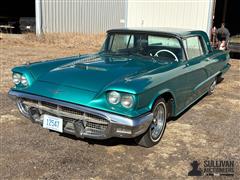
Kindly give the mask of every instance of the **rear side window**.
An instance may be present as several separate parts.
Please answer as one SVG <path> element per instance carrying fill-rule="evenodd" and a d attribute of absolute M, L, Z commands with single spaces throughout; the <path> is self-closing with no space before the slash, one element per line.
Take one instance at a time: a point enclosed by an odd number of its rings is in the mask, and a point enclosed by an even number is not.
<path fill-rule="evenodd" d="M 204 49 L 202 45 L 201 40 L 199 36 L 193 36 L 195 37 L 190 37 L 185 40 L 184 41 L 184 45 L 189 58 L 190 59 L 200 56 L 204 54 Z"/>
<path fill-rule="evenodd" d="M 161 46 L 170 47 L 181 48 L 181 46 L 178 40 L 178 39 L 170 37 L 166 37 L 156 36 L 149 35 L 148 38 L 148 46 Z"/>

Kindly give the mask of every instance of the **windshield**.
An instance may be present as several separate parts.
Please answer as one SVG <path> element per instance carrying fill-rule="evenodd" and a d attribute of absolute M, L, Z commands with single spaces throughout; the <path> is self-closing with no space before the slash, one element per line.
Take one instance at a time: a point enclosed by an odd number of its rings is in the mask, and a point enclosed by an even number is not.
<path fill-rule="evenodd" d="M 161 35 L 141 34 L 130 34 L 114 33 L 110 33 L 112 34 L 108 34 L 107 38 L 102 48 L 102 52 L 107 53 L 119 55 L 125 54 L 132 55 L 138 55 L 152 57 L 156 57 L 159 59 L 180 60 L 185 59 L 184 53 L 180 43 L 178 39 L 174 37 Z"/>

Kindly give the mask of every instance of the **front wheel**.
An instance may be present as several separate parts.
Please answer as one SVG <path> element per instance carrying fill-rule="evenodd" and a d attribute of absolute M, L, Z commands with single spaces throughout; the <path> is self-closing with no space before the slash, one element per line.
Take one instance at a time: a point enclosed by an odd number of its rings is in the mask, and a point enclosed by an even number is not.
<path fill-rule="evenodd" d="M 140 137 L 135 138 L 135 140 L 137 143 L 138 144 L 145 147 L 151 147 L 157 144 L 160 140 L 163 134 L 166 127 L 167 111 L 166 104 L 164 100 L 165 99 L 159 99 L 155 104 L 152 112 L 153 114 L 153 119 L 148 129 L 144 134 L 139 136 Z"/>

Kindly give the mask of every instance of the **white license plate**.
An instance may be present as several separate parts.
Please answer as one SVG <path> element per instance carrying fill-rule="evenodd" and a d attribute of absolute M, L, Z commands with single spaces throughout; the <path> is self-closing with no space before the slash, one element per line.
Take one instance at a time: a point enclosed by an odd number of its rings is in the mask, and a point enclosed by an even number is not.
<path fill-rule="evenodd" d="M 63 132 L 63 120 L 64 119 L 60 118 L 57 117 L 44 114 L 43 117 L 43 128 L 45 128 L 60 132 Z"/>

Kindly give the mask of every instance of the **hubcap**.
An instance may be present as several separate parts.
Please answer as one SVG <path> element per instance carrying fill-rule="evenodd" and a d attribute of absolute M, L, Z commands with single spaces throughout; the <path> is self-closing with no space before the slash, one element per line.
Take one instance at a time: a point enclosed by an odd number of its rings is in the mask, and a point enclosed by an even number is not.
<path fill-rule="evenodd" d="M 210 92 L 213 93 L 216 86 L 216 80 L 213 80 L 215 81 L 211 84 L 210 88 Z"/>
<path fill-rule="evenodd" d="M 150 133 L 152 134 L 150 134 L 153 141 L 158 141 L 161 136 L 162 132 L 163 132 L 166 121 L 166 109 L 164 104 L 159 104 L 155 109 L 153 113 L 154 116 L 153 119 L 152 123 L 150 127 Z"/>

